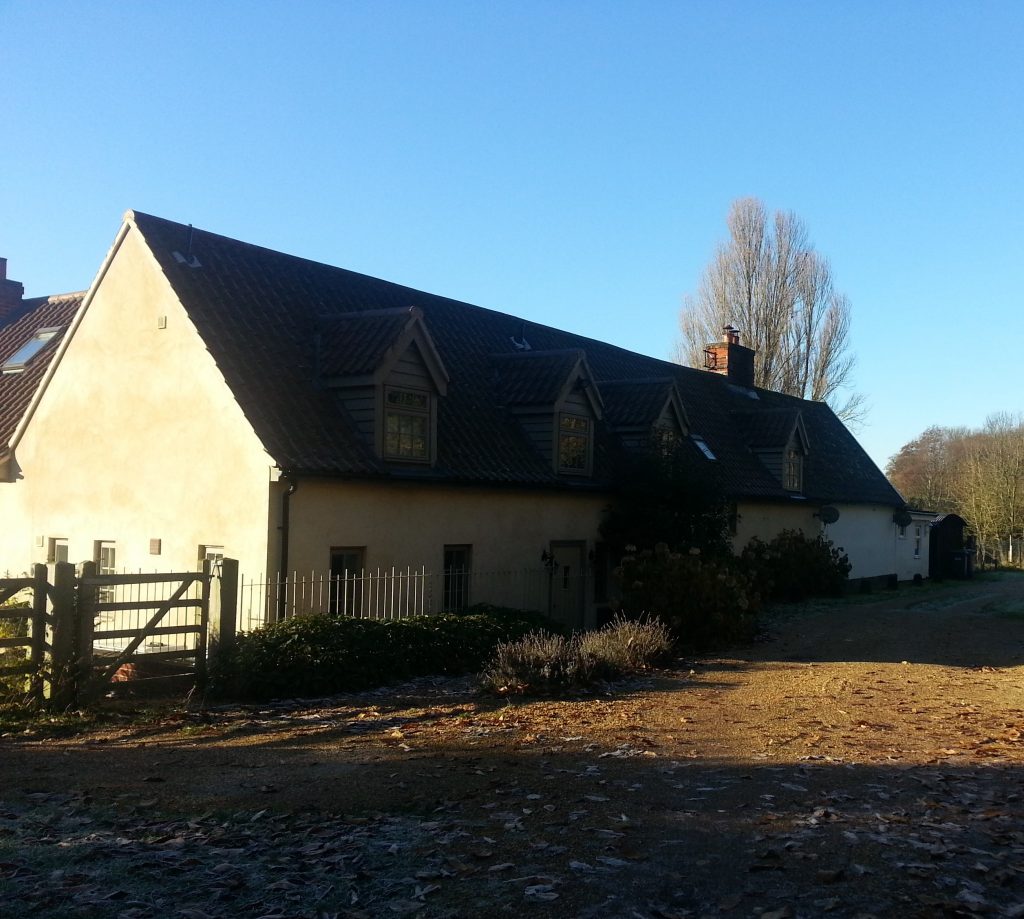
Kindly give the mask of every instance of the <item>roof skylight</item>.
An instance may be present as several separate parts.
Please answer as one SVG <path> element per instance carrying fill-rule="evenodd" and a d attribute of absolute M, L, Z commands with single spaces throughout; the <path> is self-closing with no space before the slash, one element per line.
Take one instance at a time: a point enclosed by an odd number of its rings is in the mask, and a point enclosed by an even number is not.
<path fill-rule="evenodd" d="M 0 368 L 1 373 L 15 373 L 23 371 L 31 361 L 60 330 L 60 327 L 51 327 L 38 330 L 35 334 L 6 360 Z"/>
<path fill-rule="evenodd" d="M 703 438 L 697 435 L 692 435 L 691 439 L 709 461 L 710 460 L 714 461 L 718 459 L 709 446 Z"/>

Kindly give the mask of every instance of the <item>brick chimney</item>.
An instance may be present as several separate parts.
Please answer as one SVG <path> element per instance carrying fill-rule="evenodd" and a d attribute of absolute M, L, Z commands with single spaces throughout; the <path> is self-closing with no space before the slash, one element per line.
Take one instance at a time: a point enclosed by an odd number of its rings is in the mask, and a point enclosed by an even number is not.
<path fill-rule="evenodd" d="M 7 264 L 7 258 L 0 258 L 0 326 L 4 325 L 21 307 L 24 294 L 24 287 L 22 283 L 10 280 L 6 278 Z"/>
<path fill-rule="evenodd" d="M 726 376 L 732 383 L 745 388 L 754 388 L 754 361 L 755 351 L 740 344 L 740 331 L 728 324 L 723 329 L 722 341 L 708 344 L 704 351 L 706 369 Z"/>

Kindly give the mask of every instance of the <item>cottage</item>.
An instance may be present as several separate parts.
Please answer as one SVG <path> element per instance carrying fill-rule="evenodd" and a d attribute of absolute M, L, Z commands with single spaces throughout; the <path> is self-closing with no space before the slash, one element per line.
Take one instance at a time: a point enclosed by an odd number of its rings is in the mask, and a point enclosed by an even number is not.
<path fill-rule="evenodd" d="M 247 572 L 345 572 L 399 567 L 448 572 L 432 600 L 433 608 L 484 599 L 516 603 L 518 588 L 492 577 L 486 597 L 470 573 L 540 570 L 547 603 L 569 625 L 592 624 L 601 590 L 587 574 L 602 554 L 597 528 L 615 485 L 613 455 L 660 439 L 683 445 L 735 503 L 735 546 L 789 528 L 826 533 L 849 553 L 855 578 L 889 579 L 898 573 L 896 515 L 904 502 L 829 407 L 753 387 L 753 355 L 733 329 L 709 347 L 707 369 L 684 368 L 582 336 L 130 211 L 87 293 L 17 303 L 0 316 L 0 512 L 0 566 L 15 570 L 60 557 L 97 560 L 105 569 L 172 569 L 228 554 Z M 347 587 L 328 598 L 334 609 L 356 600 Z"/>

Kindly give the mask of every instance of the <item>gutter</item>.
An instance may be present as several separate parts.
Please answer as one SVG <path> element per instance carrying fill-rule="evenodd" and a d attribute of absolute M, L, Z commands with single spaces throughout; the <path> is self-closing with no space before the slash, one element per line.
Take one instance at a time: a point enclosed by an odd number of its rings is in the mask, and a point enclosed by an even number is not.
<path fill-rule="evenodd" d="M 280 534 L 279 580 L 283 579 L 287 585 L 289 565 L 290 505 L 292 496 L 298 488 L 298 480 L 294 473 L 282 471 L 280 480 L 287 481 L 288 487 L 282 494 Z M 275 611 L 275 621 L 282 621 L 286 616 L 287 591 L 278 594 Z"/>

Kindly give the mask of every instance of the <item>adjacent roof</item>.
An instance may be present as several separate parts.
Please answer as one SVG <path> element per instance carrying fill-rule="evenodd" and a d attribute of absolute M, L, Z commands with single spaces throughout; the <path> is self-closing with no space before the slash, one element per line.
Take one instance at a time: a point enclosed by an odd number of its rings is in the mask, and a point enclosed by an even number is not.
<path fill-rule="evenodd" d="M 4 454 L 18 425 L 30 404 L 66 330 L 84 298 L 84 292 L 56 296 L 26 299 L 23 304 L 0 329 L 0 367 L 42 329 L 55 328 L 59 329 L 27 363 L 22 370 L 12 373 L 0 373 L 0 457 Z"/>
<path fill-rule="evenodd" d="M 828 406 L 762 390 L 753 393 L 734 386 L 722 375 L 680 366 L 516 317 L 281 253 L 136 212 L 126 218 L 141 232 L 261 441 L 280 468 L 300 474 L 431 477 L 451 481 L 575 488 L 608 486 L 612 441 L 605 425 L 597 426 L 593 479 L 561 479 L 539 455 L 515 417 L 510 404 L 534 404 L 547 398 L 566 380 L 581 352 L 600 395 L 606 380 L 614 417 L 644 418 L 667 380 L 676 384 L 693 433 L 703 437 L 717 456 L 713 470 L 733 497 L 793 500 L 752 451 L 735 412 L 782 418 L 800 412 L 811 447 L 803 465 L 806 500 L 883 503 L 901 507 L 904 502 Z M 403 471 L 381 461 L 353 430 L 332 391 L 319 385 L 317 360 L 329 360 L 347 371 L 370 366 L 395 330 L 388 315 L 397 323 L 410 307 L 417 307 L 451 382 L 438 404 L 438 458 L 433 469 Z"/>

